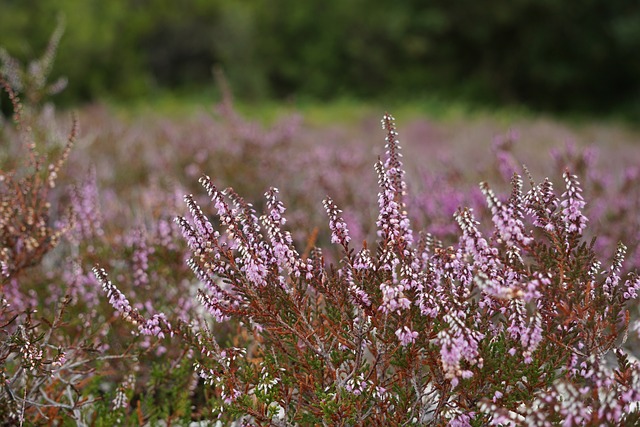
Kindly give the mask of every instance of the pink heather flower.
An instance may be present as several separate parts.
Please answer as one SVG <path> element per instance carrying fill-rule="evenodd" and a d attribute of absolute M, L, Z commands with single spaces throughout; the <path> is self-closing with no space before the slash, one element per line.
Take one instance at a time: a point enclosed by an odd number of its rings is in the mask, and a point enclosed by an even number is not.
<path fill-rule="evenodd" d="M 412 232 L 409 221 L 403 207 L 397 200 L 397 189 L 393 187 L 391 180 L 381 162 L 377 162 L 376 167 L 379 177 L 379 183 L 381 190 L 378 197 L 379 211 L 378 219 L 376 223 L 378 227 L 378 234 L 390 245 L 402 249 L 413 241 Z"/>
<path fill-rule="evenodd" d="M 472 210 L 468 209 L 457 211 L 455 218 L 463 232 L 460 241 L 459 249 L 464 257 L 471 256 L 472 261 L 471 270 L 476 271 L 474 280 L 481 285 L 484 291 L 485 295 L 494 295 L 502 298 L 503 293 L 512 291 L 510 289 L 513 283 L 519 283 L 519 277 L 512 271 L 504 265 L 500 259 L 496 248 L 491 248 L 486 240 L 477 228 L 478 223 L 474 218 Z"/>
<path fill-rule="evenodd" d="M 541 296 L 541 291 L 540 293 L 539 288 L 550 285 L 551 281 L 549 277 L 544 275 L 541 273 L 537 273 L 539 277 L 535 279 L 530 281 L 525 285 L 523 297 L 524 302 L 527 303 L 538 300 Z"/>
<path fill-rule="evenodd" d="M 198 234 L 195 230 L 184 217 L 176 217 L 174 221 L 179 227 L 182 235 L 187 244 L 194 254 L 198 256 L 203 254 L 205 250 L 205 246 L 203 238 Z"/>
<path fill-rule="evenodd" d="M 129 405 L 129 400 L 126 395 L 126 393 L 134 388 L 135 384 L 135 379 L 134 375 L 129 375 L 125 380 L 118 388 L 116 394 L 112 402 L 112 408 L 115 412 L 120 409 L 127 409 Z"/>
<path fill-rule="evenodd" d="M 387 157 L 385 162 L 378 161 L 375 166 L 378 178 L 380 189 L 378 200 L 379 208 L 379 214 L 377 222 L 378 232 L 385 242 L 399 252 L 398 255 L 404 256 L 405 248 L 413 242 L 412 231 L 407 214 L 404 199 L 406 192 L 406 183 L 404 179 L 404 172 L 401 160 L 400 147 L 393 117 L 387 114 L 382 120 L 383 129 L 387 130 L 386 144 L 387 152 Z"/>
<path fill-rule="evenodd" d="M 165 337 L 165 336 L 161 326 L 166 325 L 171 330 L 170 324 L 168 322 L 164 313 L 154 314 L 151 319 L 148 319 L 144 322 L 138 325 L 139 332 L 143 335 L 151 336 L 155 336 L 161 339 Z"/>
<path fill-rule="evenodd" d="M 625 283 L 625 290 L 623 293 L 623 299 L 628 300 L 637 298 L 638 294 L 640 290 L 640 277 L 636 275 L 634 279 L 628 279 Z"/>
<path fill-rule="evenodd" d="M 397 140 L 398 133 L 396 130 L 394 117 L 389 114 L 386 114 L 381 121 L 382 128 L 387 131 L 386 143 L 385 148 L 387 149 L 386 154 L 387 158 L 384 165 L 385 169 L 388 171 L 391 182 L 400 197 L 397 201 L 401 202 L 401 197 L 405 195 L 406 191 L 406 184 L 404 180 L 404 172 L 403 165 L 400 159 L 402 156 L 398 139 Z"/>
<path fill-rule="evenodd" d="M 214 235 L 214 230 L 213 226 L 209 220 L 204 214 L 199 206 L 194 200 L 192 195 L 185 195 L 184 200 L 188 206 L 189 210 L 197 231 L 201 236 L 206 237 Z"/>
<path fill-rule="evenodd" d="M 271 188 L 265 195 L 268 213 L 260 218 L 268 234 L 273 253 L 281 275 L 285 269 L 299 277 L 300 276 L 299 255 L 293 245 L 292 237 L 288 231 L 284 231 L 280 228 L 285 225 L 286 219 L 284 216 L 285 208 L 281 201 L 277 199 L 278 188 Z"/>
<path fill-rule="evenodd" d="M 156 336 L 160 338 L 164 337 L 164 330 L 171 330 L 171 326 L 163 313 L 156 314 L 150 319 L 145 319 L 137 310 L 133 308 L 128 300 L 108 278 L 105 270 L 96 266 L 93 270 L 94 275 L 101 284 L 103 289 L 108 294 L 109 302 L 116 311 L 125 319 L 137 325 L 140 333 L 144 335 Z"/>
<path fill-rule="evenodd" d="M 177 229 L 175 223 L 165 218 L 160 218 L 154 225 L 154 234 L 157 240 L 158 244 L 170 250 L 174 251 L 178 250 L 175 240 Z"/>
<path fill-rule="evenodd" d="M 211 196 L 220 218 L 221 223 L 226 226 L 227 235 L 234 243 L 240 255 L 240 269 L 255 286 L 267 286 L 266 278 L 273 258 L 272 249 L 264 240 L 260 230 L 258 219 L 252 205 L 247 203 L 231 189 L 227 189 L 228 195 L 234 205 L 234 210 L 230 209 L 224 198 L 224 194 L 218 191 L 215 186 L 211 183 L 210 178 L 205 176 L 200 181 Z"/>
<path fill-rule="evenodd" d="M 107 277 L 105 270 L 94 266 L 93 271 L 95 276 L 102 285 L 103 290 L 105 291 L 109 299 L 109 302 L 118 313 L 125 318 L 128 318 L 131 314 L 133 310 L 128 300 Z"/>
<path fill-rule="evenodd" d="M 265 249 L 259 247 L 263 241 L 263 237 L 260 230 L 260 227 L 256 212 L 252 205 L 244 200 L 232 189 L 226 189 L 229 198 L 232 202 L 234 206 L 233 212 L 235 223 L 230 224 L 235 226 L 237 232 L 237 225 L 241 226 L 241 232 L 236 237 L 236 241 L 241 248 L 246 246 L 246 249 L 250 252 L 258 252 Z"/>
<path fill-rule="evenodd" d="M 357 396 L 361 394 L 369 387 L 369 383 L 364 378 L 361 373 L 354 378 L 350 378 L 345 385 L 345 390 Z"/>
<path fill-rule="evenodd" d="M 43 352 L 42 347 L 35 342 L 31 342 L 30 337 L 22 337 L 26 338 L 20 348 L 20 352 L 22 357 L 22 361 L 25 367 L 31 371 L 35 370 L 41 363 L 43 358 Z"/>
<path fill-rule="evenodd" d="M 404 295 L 405 286 L 402 284 L 394 284 L 387 281 L 380 284 L 380 289 L 382 293 L 383 300 L 379 310 L 385 313 L 395 312 L 399 313 L 401 310 L 408 309 L 412 302 Z"/>
<path fill-rule="evenodd" d="M 509 324 L 507 330 L 512 338 L 519 340 L 524 350 L 523 353 L 525 363 L 528 364 L 532 362 L 532 355 L 543 338 L 542 333 L 542 319 L 540 313 L 536 312 L 535 317 L 530 320 L 527 314 L 525 306 L 523 301 L 519 299 L 512 299 L 509 306 L 512 311 L 509 317 Z"/>
<path fill-rule="evenodd" d="M 261 258 L 255 257 L 251 257 L 246 255 L 243 256 L 245 264 L 241 269 L 246 276 L 254 285 L 259 286 L 265 286 L 267 283 L 266 278 L 268 271 Z M 242 252 L 240 253 L 246 254 L 246 252 Z"/>
<path fill-rule="evenodd" d="M 454 418 L 450 420 L 448 426 L 451 427 L 471 427 L 471 421 L 475 415 L 475 412 L 471 411 L 469 413 L 457 414 Z"/>
<path fill-rule="evenodd" d="M 556 210 L 559 203 L 553 189 L 553 184 L 547 177 L 544 182 L 533 187 L 527 194 L 525 198 L 525 212 L 532 216 L 534 226 L 544 229 L 548 233 L 554 232 L 557 228 L 555 224 L 557 220 Z"/>
<path fill-rule="evenodd" d="M 66 357 L 66 353 L 60 349 L 58 349 L 58 353 L 52 361 L 52 366 L 56 367 L 60 367 L 64 365 L 67 361 Z"/>
<path fill-rule="evenodd" d="M 115 412 L 116 411 L 120 409 L 127 409 L 129 403 L 124 390 L 120 387 L 119 387 L 114 398 L 112 402 L 112 408 Z"/>
<path fill-rule="evenodd" d="M 363 248 L 357 253 L 353 262 L 353 268 L 356 270 L 365 270 L 363 271 L 370 270 L 375 271 L 375 266 L 372 259 L 370 251 L 366 248 Z"/>
<path fill-rule="evenodd" d="M 403 326 L 405 327 L 399 329 L 394 332 L 400 342 L 401 346 L 405 346 L 411 343 L 415 342 L 419 334 L 415 331 L 411 331 L 407 326 Z"/>
<path fill-rule="evenodd" d="M 387 395 L 387 389 L 383 387 L 379 386 L 376 386 L 375 389 L 374 393 L 374 397 L 377 399 L 383 400 L 386 399 Z"/>
<path fill-rule="evenodd" d="M 95 168 L 92 168 L 81 184 L 73 187 L 70 192 L 69 197 L 74 209 L 75 219 L 73 234 L 76 239 L 81 240 L 90 238 L 96 236 L 102 236 L 104 233 L 102 225 L 102 216 L 98 201 L 97 181 Z"/>
<path fill-rule="evenodd" d="M 494 414 L 490 420 L 489 423 L 490 426 L 515 427 L 520 425 L 513 419 L 519 417 L 515 413 L 505 414 L 499 413 L 495 415 L 495 411 L 498 409 L 495 404 L 490 407 L 480 406 L 485 410 L 482 412 Z M 524 419 L 524 417 L 521 418 Z"/>
<path fill-rule="evenodd" d="M 505 180 L 509 180 L 513 175 L 519 165 L 512 153 L 512 148 L 515 142 L 517 142 L 520 138 L 519 133 L 514 130 L 510 130 L 505 134 L 498 135 L 493 139 L 492 150 L 495 155 L 498 165 L 498 169 L 501 175 Z"/>
<path fill-rule="evenodd" d="M 354 283 L 352 281 L 349 286 L 349 290 L 353 298 L 358 305 L 362 307 L 371 307 L 371 301 L 369 295 L 363 290 Z"/>
<path fill-rule="evenodd" d="M 340 215 L 341 212 L 331 198 L 327 198 L 322 202 L 329 217 L 329 226 L 332 233 L 331 243 L 339 244 L 346 248 L 351 239 L 349 233 L 346 222 L 344 220 Z"/>
<path fill-rule="evenodd" d="M 465 317 L 465 313 L 460 310 L 452 310 L 444 315 L 444 319 L 450 327 L 438 332 L 438 341 L 441 348 L 440 352 L 442 365 L 445 372 L 445 377 L 452 380 L 452 385 L 458 385 L 459 377 L 466 378 L 472 376 L 472 372 L 467 370 L 462 369 L 461 363 L 465 361 L 472 365 L 482 366 L 484 362 L 479 356 L 478 345 L 485 336 L 481 332 L 467 328 L 463 321 Z"/>
<path fill-rule="evenodd" d="M 145 235 L 143 230 L 138 230 L 131 234 L 129 245 L 133 249 L 132 258 L 132 263 L 134 280 L 134 284 L 136 287 L 141 286 L 148 285 L 149 281 L 147 272 L 148 270 L 148 260 L 149 256 L 153 251 L 153 249 L 149 248 L 146 241 Z"/>
<path fill-rule="evenodd" d="M 488 206 L 491 210 L 492 214 L 492 219 L 499 236 L 507 245 L 512 247 L 518 244 L 525 246 L 529 245 L 533 240 L 531 237 L 525 234 L 522 219 L 523 202 L 521 194 L 522 180 L 517 174 L 512 181 L 515 193 L 510 201 L 508 205 L 503 204 L 495 195 L 485 182 L 481 184 L 481 189 L 487 199 Z"/>
<path fill-rule="evenodd" d="M 0 261 L 0 274 L 5 277 L 9 277 L 10 275 L 10 270 L 8 264 L 4 261 Z"/>
<path fill-rule="evenodd" d="M 605 295 L 611 300 L 619 293 L 620 275 L 621 268 L 624 261 L 627 248 L 624 244 L 620 243 L 619 242 L 615 255 L 614 254 L 612 265 L 606 278 L 603 287 Z"/>
<path fill-rule="evenodd" d="M 566 184 L 566 191 L 562 194 L 563 199 L 561 203 L 563 219 L 566 231 L 570 233 L 582 234 L 588 220 L 582 213 L 585 206 L 584 200 L 581 194 L 582 192 L 579 181 L 575 175 L 571 175 L 568 170 L 565 171 L 563 176 Z"/>

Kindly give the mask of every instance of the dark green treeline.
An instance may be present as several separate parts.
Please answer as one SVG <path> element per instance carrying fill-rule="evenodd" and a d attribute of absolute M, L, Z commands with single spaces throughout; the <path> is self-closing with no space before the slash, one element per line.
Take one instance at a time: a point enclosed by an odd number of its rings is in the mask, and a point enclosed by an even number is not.
<path fill-rule="evenodd" d="M 417 97 L 436 94 L 495 104 L 521 104 L 540 109 L 596 112 L 638 106 L 640 91 L 640 3 L 634 0 L 584 0 L 577 2 L 550 0 L 402 0 L 335 0 L 313 1 L 285 0 L 0 0 L 0 45 L 22 60 L 39 55 L 62 15 L 66 25 L 53 75 L 67 75 L 70 83 L 63 100 L 69 102 L 88 100 L 107 95 L 125 99 L 140 96 L 156 89 L 196 90 L 212 84 L 211 70 L 214 65 L 222 67 L 236 95 L 249 98 L 302 96 L 320 100 L 340 96 L 368 99 L 384 97 Z"/>

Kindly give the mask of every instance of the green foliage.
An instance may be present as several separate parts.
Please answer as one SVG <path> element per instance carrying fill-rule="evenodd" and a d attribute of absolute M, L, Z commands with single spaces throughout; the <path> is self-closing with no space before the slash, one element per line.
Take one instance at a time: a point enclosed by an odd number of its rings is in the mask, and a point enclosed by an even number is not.
<path fill-rule="evenodd" d="M 42 0 L 5 2 L 0 20 L 0 38 L 9 53 L 25 60 L 41 50 L 53 28 L 50 17 L 61 13 L 68 23 L 57 68 L 72 81 L 66 100 L 90 99 L 105 96 L 129 99 L 159 88 L 199 90 L 212 82 L 211 67 L 220 66 L 226 72 L 236 93 L 244 98 L 301 96 L 327 100 L 339 97 L 422 97 L 434 94 L 483 102 L 521 104 L 543 109 L 605 112 L 614 107 L 636 108 L 640 85 L 636 77 L 640 69 L 637 53 L 640 43 L 640 9 L 622 0 L 589 0 L 577 6 L 564 2 L 525 0 L 514 2 L 489 1 L 480 3 L 467 0 L 421 2 L 414 0 L 402 2 L 353 0 L 349 1 L 300 2 L 291 0 L 229 2 L 196 0 L 178 3 L 165 0 L 107 1 Z"/>

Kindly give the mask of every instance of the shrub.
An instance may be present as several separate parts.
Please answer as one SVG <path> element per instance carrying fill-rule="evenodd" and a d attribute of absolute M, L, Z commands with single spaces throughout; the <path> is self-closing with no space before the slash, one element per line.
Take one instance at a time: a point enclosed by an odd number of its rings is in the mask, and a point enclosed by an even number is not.
<path fill-rule="evenodd" d="M 82 423 L 93 410 L 98 399 L 94 382 L 110 359 L 123 358 L 122 354 L 103 355 L 107 323 L 91 323 L 91 314 L 78 312 L 79 295 L 83 289 L 76 264 L 70 262 L 73 252 L 78 257 L 78 246 L 71 245 L 64 238 L 73 235 L 87 237 L 90 219 L 86 215 L 86 207 L 79 203 L 80 183 L 74 188 L 59 183 L 62 176 L 68 181 L 65 166 L 78 135 L 78 126 L 76 118 L 66 138 L 60 137 L 52 109 L 43 105 L 43 97 L 61 88 L 62 84 L 48 85 L 47 78 L 60 34 L 53 35 L 48 48 L 42 58 L 31 63 L 26 72 L 6 54 L 0 56 L 3 62 L 0 84 L 12 103 L 15 126 L 2 125 L 0 137 L 3 152 L 0 158 L 0 368 L 0 425 L 38 425 L 72 420 Z M 18 91 L 26 97 L 26 107 L 21 101 Z"/>
<path fill-rule="evenodd" d="M 18 97 L 4 80 L 0 79 L 14 105 L 16 113 L 14 119 L 18 125 L 19 136 L 22 140 L 24 150 L 21 155 L 26 161 L 21 165 L 8 165 L 8 169 L 3 168 L 0 178 L 0 210 L 0 242 L 2 249 L 0 256 L 0 265 L 2 269 L 2 277 L 0 283 L 5 284 L 23 270 L 38 263 L 44 255 L 53 249 L 70 226 L 71 220 L 63 221 L 61 226 L 52 225 L 50 219 L 51 205 L 49 199 L 49 192 L 56 187 L 58 175 L 70 152 L 77 135 L 77 122 L 76 122 L 59 157 L 49 163 L 46 155 L 38 152 L 39 148 L 28 128 L 21 128 L 21 107 Z"/>
<path fill-rule="evenodd" d="M 266 193 L 262 216 L 232 189 L 219 190 L 208 176 L 200 179 L 215 207 L 215 215 L 206 215 L 192 196 L 184 197 L 191 216 L 176 218 L 192 254 L 188 263 L 203 287 L 197 297 L 209 313 L 213 327 L 197 321 L 191 324 L 160 313 L 145 318 L 99 267 L 93 269 L 115 310 L 138 327 L 140 334 L 160 337 L 178 334 L 193 352 L 195 370 L 205 384 L 213 419 L 250 425 L 489 425 L 590 425 L 630 423 L 639 418 L 636 404 L 640 399 L 640 367 L 624 350 L 630 319 L 628 304 L 637 297 L 640 281 L 636 275 L 620 278 L 626 247 L 621 244 L 605 268 L 594 252 L 594 240 L 585 241 L 585 203 L 577 176 L 564 171 L 564 190 L 559 196 L 548 178 L 539 184 L 529 177 L 530 189 L 525 192 L 521 175 L 513 174 L 509 198 L 500 199 L 485 182 L 481 185 L 494 223 L 489 234 L 482 233 L 471 209 L 459 209 L 454 216 L 460 230 L 457 243 L 447 247 L 429 233 L 415 233 L 405 207 L 407 188 L 394 119 L 386 114 L 382 122 L 387 134 L 386 157 L 375 164 L 379 183 L 376 243 L 355 248 L 339 208 L 331 198 L 324 199 L 333 243 L 341 249 L 341 259 L 333 265 L 325 262 L 322 249 L 312 246 L 299 252 L 286 228 L 285 208 L 275 187 Z"/>

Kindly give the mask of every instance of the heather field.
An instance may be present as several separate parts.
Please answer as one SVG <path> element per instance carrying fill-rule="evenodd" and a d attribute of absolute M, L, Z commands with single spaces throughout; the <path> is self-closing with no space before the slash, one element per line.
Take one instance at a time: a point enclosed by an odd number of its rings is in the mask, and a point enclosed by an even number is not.
<path fill-rule="evenodd" d="M 340 110 L 289 111 L 263 119 L 240 112 L 227 90 L 219 103 L 184 114 L 129 110 L 96 104 L 73 111 L 60 111 L 44 96 L 55 90 L 33 66 L 31 86 L 10 72 L 0 80 L 14 111 L 0 125 L 0 295 L 1 425 L 152 426 L 156 425 L 329 426 L 429 425 L 473 426 L 636 425 L 640 420 L 639 310 L 640 226 L 640 131 L 629 126 L 610 122 L 571 122 L 524 114 L 458 113 L 438 117 L 405 107 L 395 119 L 383 109 L 369 108 L 345 117 Z"/>

